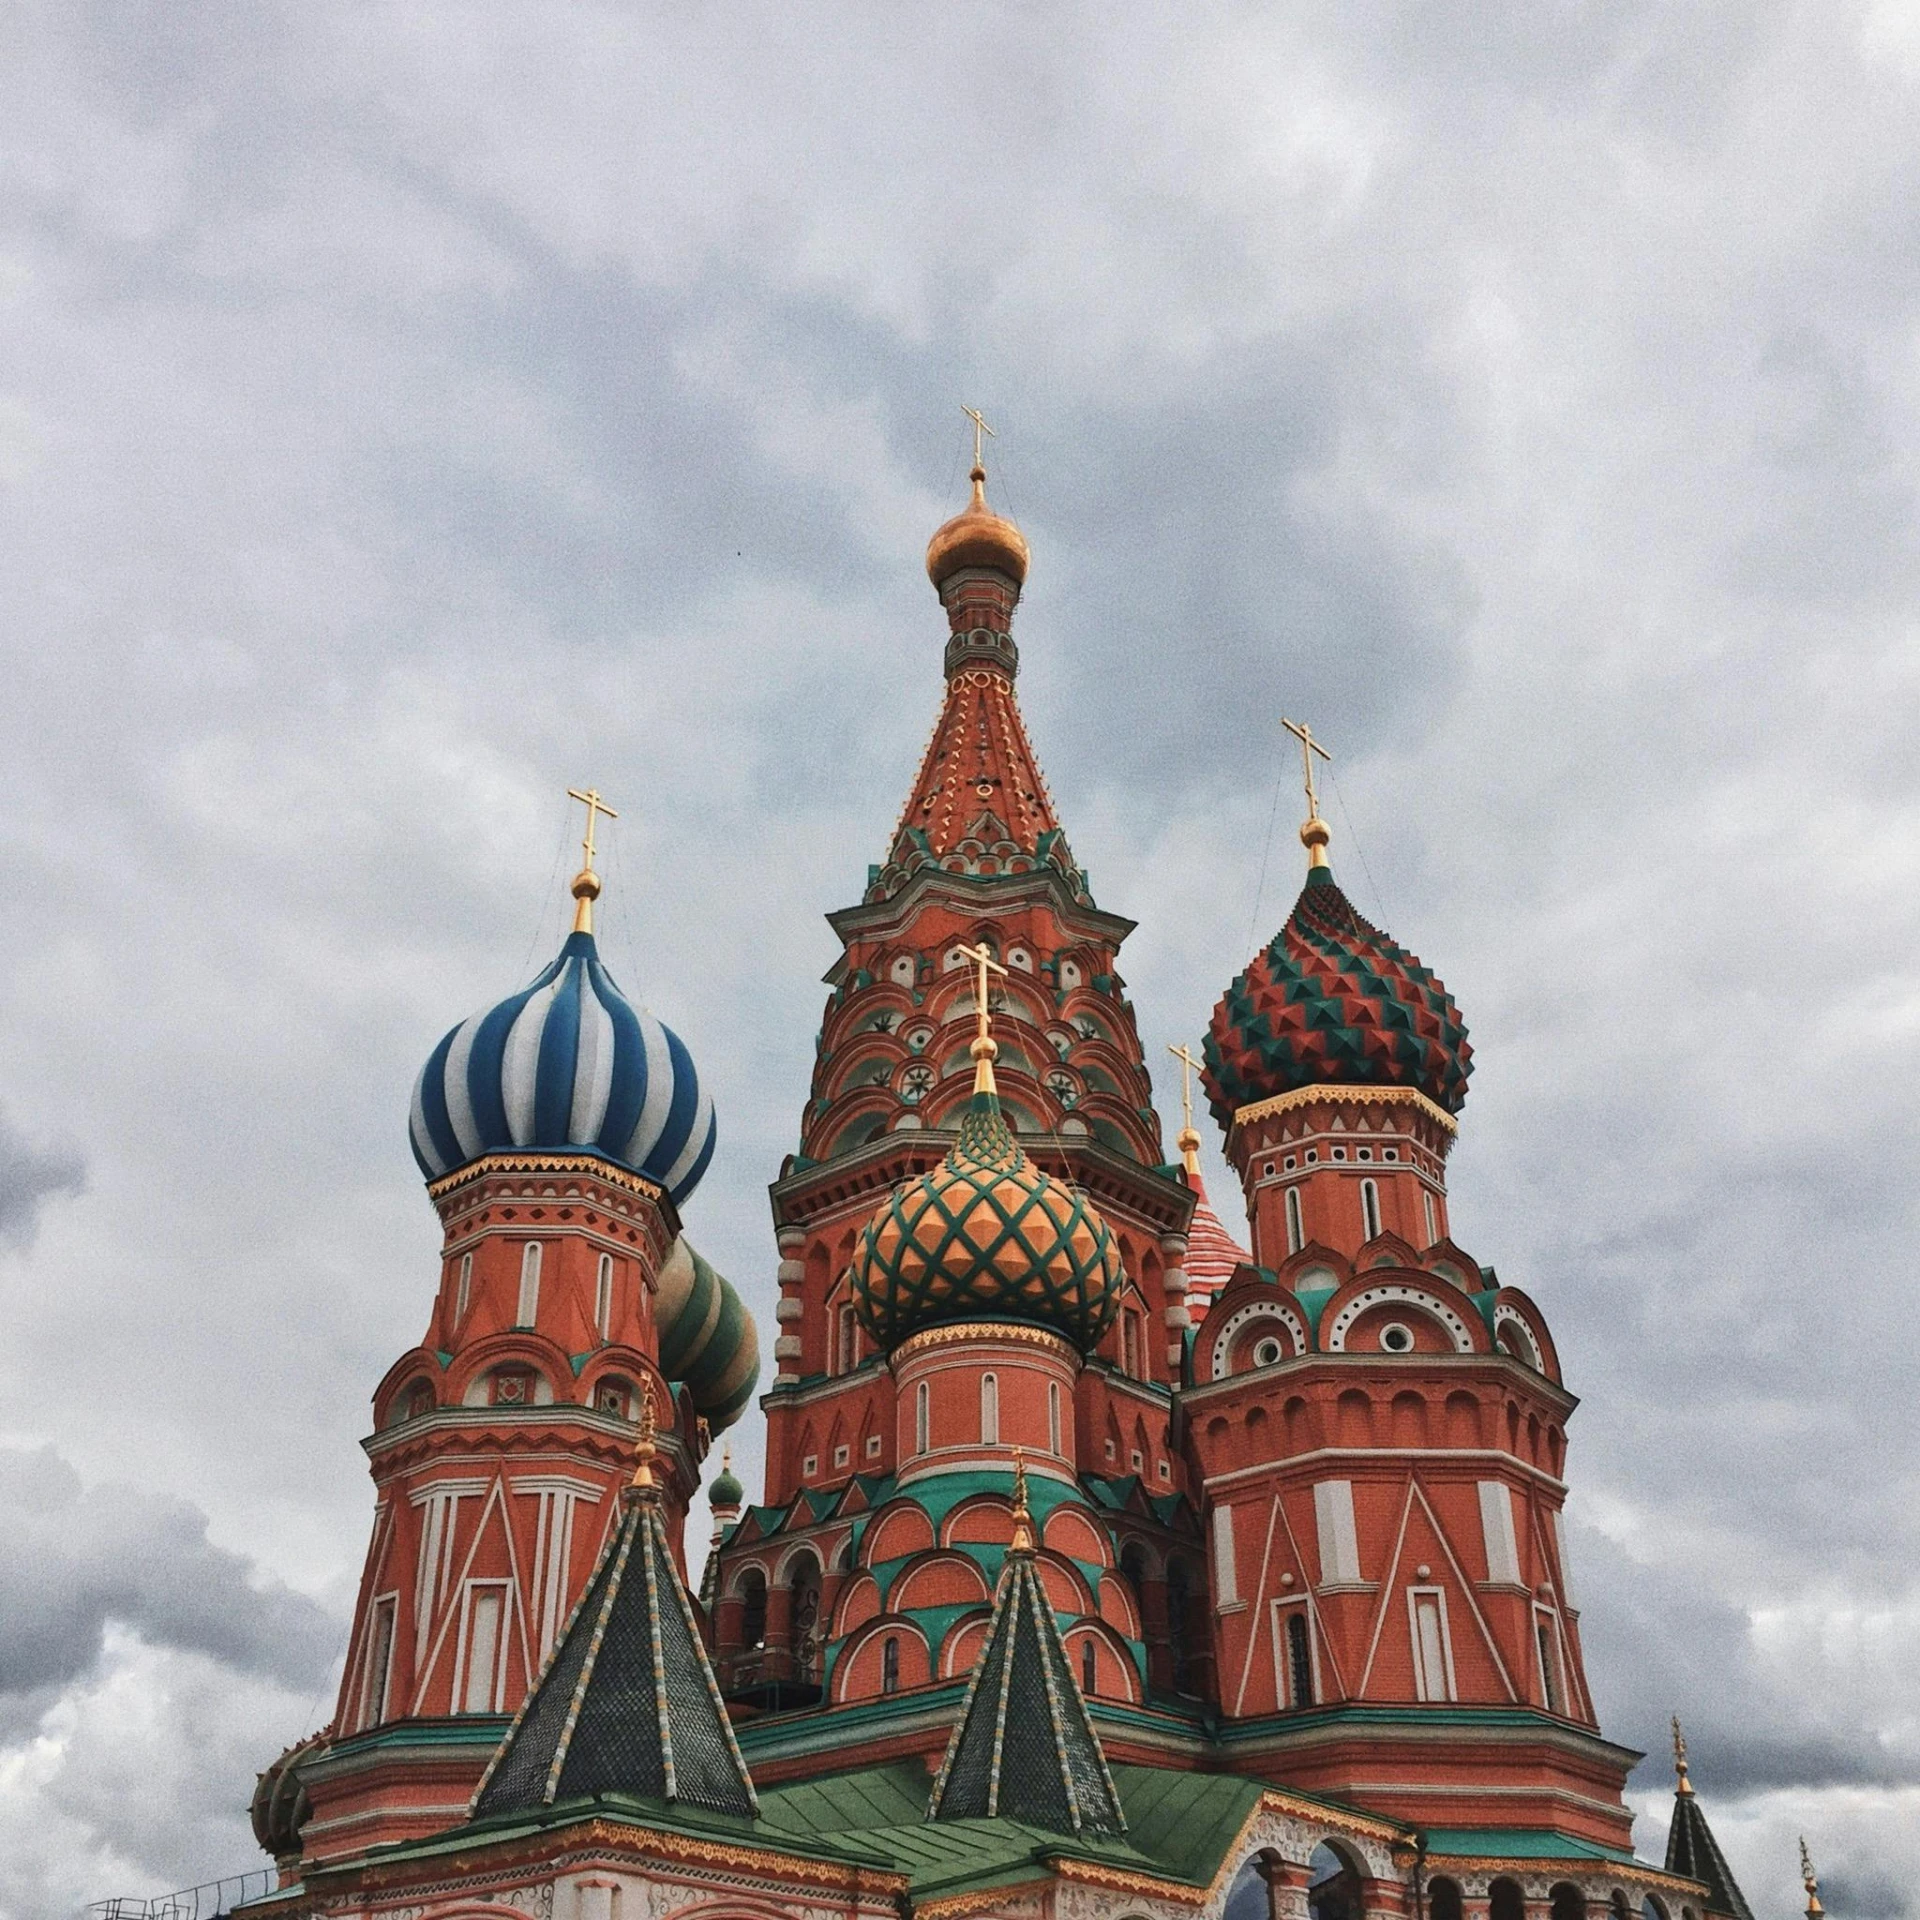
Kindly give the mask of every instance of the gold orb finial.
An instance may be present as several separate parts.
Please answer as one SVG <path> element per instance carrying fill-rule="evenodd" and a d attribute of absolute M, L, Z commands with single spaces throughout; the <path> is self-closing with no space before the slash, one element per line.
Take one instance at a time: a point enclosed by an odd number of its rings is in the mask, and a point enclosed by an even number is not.
<path fill-rule="evenodd" d="M 1012 1499 L 1013 1533 L 1009 1551 L 1017 1553 L 1032 1553 L 1035 1547 L 1023 1450 L 1017 1446 L 1013 1448 L 1014 1480 Z"/>
<path fill-rule="evenodd" d="M 568 797 L 580 801 L 586 808 L 586 825 L 582 844 L 584 865 L 571 884 L 571 893 L 576 902 L 574 933 L 593 933 L 593 903 L 602 891 L 601 881 L 594 870 L 595 844 L 597 818 L 602 815 L 610 819 L 618 819 L 618 813 L 605 803 L 597 789 L 590 787 L 585 790 L 568 789 Z"/>
<path fill-rule="evenodd" d="M 1801 1835 L 1799 1843 L 1801 1870 L 1803 1882 L 1808 1898 L 1806 1913 L 1809 1920 L 1819 1920 L 1824 1912 L 1819 1896 L 1818 1884 L 1805 1838 Z"/>
<path fill-rule="evenodd" d="M 1308 851 L 1309 869 L 1323 869 L 1329 865 L 1325 850 L 1330 839 L 1330 831 L 1319 810 L 1314 755 L 1330 763 L 1332 754 L 1314 737 L 1309 723 L 1296 723 L 1283 716 L 1283 728 L 1294 735 L 1301 745 L 1308 818 L 1299 830 L 1301 841 Z"/>
<path fill-rule="evenodd" d="M 970 1056 L 976 1063 L 975 1094 L 996 1093 L 996 1086 L 992 1064 L 999 1051 L 991 1033 L 989 972 L 1007 975 L 1008 969 L 994 958 L 991 949 L 983 938 L 975 948 L 963 950 L 975 966 L 977 1030 L 969 1049 Z"/>
<path fill-rule="evenodd" d="M 1201 1173 L 1198 1156 L 1201 1140 L 1193 1122 L 1192 1073 L 1200 1063 L 1187 1046 L 1181 1044 L 1168 1046 L 1168 1052 L 1182 1063 L 1182 1092 L 1183 1126 L 1176 1139 L 1176 1147 L 1181 1156 L 1184 1172 L 1197 1181 Z"/>
<path fill-rule="evenodd" d="M 650 1378 L 643 1386 L 636 1444 L 636 1463 L 628 1488 L 628 1498 L 650 1500 L 656 1498 L 658 1489 L 653 1467 L 657 1452 L 656 1436 L 654 1388 Z"/>
<path fill-rule="evenodd" d="M 952 574 L 964 568 L 989 568 L 1009 576 L 1017 587 L 1024 584 L 1031 556 L 1026 541 L 1015 524 L 994 512 L 987 503 L 985 487 L 984 438 L 995 434 L 976 409 L 962 408 L 974 425 L 974 458 L 970 473 L 971 497 L 966 507 L 937 530 L 927 547 L 927 573 L 937 589 Z"/>

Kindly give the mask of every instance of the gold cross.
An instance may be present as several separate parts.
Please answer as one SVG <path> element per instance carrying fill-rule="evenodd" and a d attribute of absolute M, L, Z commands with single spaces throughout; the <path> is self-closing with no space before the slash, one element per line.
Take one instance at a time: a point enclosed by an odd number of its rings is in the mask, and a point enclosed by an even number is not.
<path fill-rule="evenodd" d="M 1282 726 L 1299 740 L 1302 753 L 1306 795 L 1310 817 L 1319 818 L 1316 778 L 1312 755 L 1316 754 L 1330 763 L 1332 756 L 1312 735 L 1310 725 L 1303 723 L 1295 723 L 1283 716 Z"/>
<path fill-rule="evenodd" d="M 567 796 L 580 802 L 586 807 L 586 827 L 583 842 L 583 867 L 591 871 L 594 863 L 597 816 L 604 814 L 608 819 L 618 819 L 618 813 L 605 803 L 596 788 L 590 788 L 584 791 L 569 788 Z"/>
<path fill-rule="evenodd" d="M 1168 1046 L 1168 1052 L 1183 1063 L 1182 1082 L 1183 1126 L 1185 1131 L 1193 1131 L 1193 1107 L 1191 1091 L 1191 1075 L 1201 1064 L 1186 1045 Z"/>
<path fill-rule="evenodd" d="M 991 1036 L 988 1000 L 990 971 L 1006 976 L 1008 969 L 994 958 L 990 948 L 983 938 L 974 949 L 960 949 L 976 966 L 976 994 L 977 1034 L 970 1051 L 977 1063 L 975 1093 L 996 1091 L 991 1063 L 998 1050 Z"/>
<path fill-rule="evenodd" d="M 961 410 L 974 424 L 974 453 L 973 464 L 976 469 L 983 468 L 983 437 L 997 437 L 995 431 L 985 421 L 981 413 L 975 409 L 963 406 Z"/>

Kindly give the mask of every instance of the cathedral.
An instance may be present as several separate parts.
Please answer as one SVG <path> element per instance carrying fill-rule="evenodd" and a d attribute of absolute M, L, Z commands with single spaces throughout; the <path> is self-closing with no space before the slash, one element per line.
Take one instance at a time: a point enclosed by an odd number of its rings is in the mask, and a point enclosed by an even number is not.
<path fill-rule="evenodd" d="M 249 1914 L 552 1920 L 1389 1920 L 1752 1920 L 1676 1750 L 1677 1788 L 1663 1864 L 1636 1858 L 1623 1787 L 1639 1756 L 1602 1733 L 1583 1666 L 1579 1581 L 1561 1527 L 1574 1399 L 1541 1307 L 1451 1237 L 1447 1175 L 1473 1062 L 1462 1013 L 1432 969 L 1356 911 L 1334 875 L 1306 726 L 1305 884 L 1277 932 L 1216 999 L 1200 1056 L 1179 1048 L 1185 1121 L 1168 1156 L 1119 953 L 1134 923 L 1098 903 L 1042 776 L 1016 696 L 1026 539 L 990 506 L 977 458 L 969 504 L 932 537 L 925 564 L 946 617 L 941 704 L 917 778 L 861 897 L 827 917 L 839 943 L 794 1150 L 770 1173 L 778 1294 L 768 1382 L 753 1318 L 689 1238 L 718 1136 L 715 1109 L 687 1046 L 611 977 L 594 941 L 596 792 L 589 788 L 573 932 L 535 980 L 449 1030 L 417 1078 L 409 1134 L 445 1239 L 424 1332 L 373 1391 L 371 1533 L 334 1717 L 261 1774 L 252 1818 L 280 1882 Z M 1193 1074 L 1244 1192 L 1244 1230 L 1208 1204 L 1193 1121 Z M 750 1502 L 723 1438 L 755 1406 L 766 1421 L 766 1485 Z M 684 1536 L 703 1480 L 715 1527 L 696 1569 Z"/>

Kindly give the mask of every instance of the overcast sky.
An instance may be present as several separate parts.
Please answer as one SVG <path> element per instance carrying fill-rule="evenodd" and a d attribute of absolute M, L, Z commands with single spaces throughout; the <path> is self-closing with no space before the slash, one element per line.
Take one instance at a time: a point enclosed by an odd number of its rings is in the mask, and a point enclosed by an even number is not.
<path fill-rule="evenodd" d="M 964 496 L 965 402 L 996 424 L 994 490 L 1032 539 L 1021 694 L 1056 800 L 1102 905 L 1140 921 L 1123 960 L 1167 1115 L 1165 1060 L 1287 908 L 1301 871 L 1281 712 L 1308 717 L 1336 750 L 1333 860 L 1357 903 L 1443 974 L 1470 1022 L 1477 1065 L 1452 1174 L 1456 1236 L 1549 1314 L 1572 1387 L 1575 1574 L 1605 1731 L 1654 1755 L 1634 1778 L 1642 1853 L 1665 1847 L 1667 1713 L 1688 1720 L 1699 1788 L 1761 1920 L 1798 1907 L 1794 1835 L 1807 1832 L 1836 1916 L 1920 1915 L 1920 1408 L 1913 1353 L 1920 1034 L 1920 563 L 1920 6 L 1540 0 L 1248 7 L 13 4 L 0 14 L 0 1447 L 0 1915 L 29 1920 L 258 1864 L 243 1814 L 254 1771 L 325 1717 L 372 1505 L 359 1445 L 372 1385 L 426 1325 L 438 1234 L 404 1141 L 411 1076 L 443 1030 L 542 963 L 564 931 L 569 785 L 593 780 L 619 804 L 602 926 L 616 977 L 686 1037 L 715 1094 L 722 1144 L 687 1224 L 770 1325 L 775 1257 L 763 1189 L 796 1139 L 832 934 L 882 852 L 937 703 L 944 620 L 920 570 L 925 536 Z M 737 1450 L 758 1485 L 757 1413 Z"/>

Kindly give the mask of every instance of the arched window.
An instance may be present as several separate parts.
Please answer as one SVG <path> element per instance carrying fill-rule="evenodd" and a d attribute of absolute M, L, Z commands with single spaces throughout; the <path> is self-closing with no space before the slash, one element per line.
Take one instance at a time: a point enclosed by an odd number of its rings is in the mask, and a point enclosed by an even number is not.
<path fill-rule="evenodd" d="M 888 1636 L 883 1645 L 882 1654 L 881 1689 L 884 1696 L 896 1693 L 899 1685 L 899 1643 L 896 1636 Z"/>
<path fill-rule="evenodd" d="M 1571 1883 L 1561 1882 L 1551 1887 L 1549 1896 L 1551 1920 L 1587 1920 L 1587 1901 L 1581 1890 Z"/>
<path fill-rule="evenodd" d="M 1084 1695 L 1091 1696 L 1096 1693 L 1097 1657 L 1094 1639 L 1089 1635 L 1082 1643 L 1081 1687 Z"/>
<path fill-rule="evenodd" d="M 997 1375 L 990 1373 L 982 1375 L 980 1386 L 980 1438 L 984 1444 L 997 1444 L 999 1437 L 999 1408 Z"/>
<path fill-rule="evenodd" d="M 1221 1920 L 1268 1920 L 1272 1910 L 1272 1899 L 1260 1861 L 1257 1857 L 1241 1867 L 1229 1889 Z"/>
<path fill-rule="evenodd" d="M 741 1634 L 742 1646 L 749 1650 L 756 1649 L 764 1645 L 767 1614 L 767 1588 L 764 1574 L 757 1569 L 749 1569 L 743 1577 L 740 1590 L 743 1604 Z"/>
<path fill-rule="evenodd" d="M 1422 1196 L 1425 1220 L 1427 1245 L 1432 1246 L 1439 1238 L 1436 1211 L 1432 1193 L 1423 1189 Z"/>
<path fill-rule="evenodd" d="M 1381 1223 L 1377 1183 L 1370 1178 L 1361 1181 L 1361 1201 L 1364 1237 L 1369 1240 L 1379 1236 L 1381 1229 Z"/>
<path fill-rule="evenodd" d="M 1441 1876 L 1429 1881 L 1427 1889 L 1428 1920 L 1463 1920 L 1462 1896 L 1459 1884 L 1450 1878 Z"/>
<path fill-rule="evenodd" d="M 456 1323 L 464 1320 L 470 1304 L 473 1263 L 473 1254 L 469 1252 L 462 1255 L 460 1261 L 455 1314 Z"/>
<path fill-rule="evenodd" d="M 1545 1609 L 1535 1609 L 1536 1635 L 1543 1703 L 1549 1713 L 1561 1713 L 1561 1693 L 1553 1619 Z"/>
<path fill-rule="evenodd" d="M 1289 1610 L 1286 1634 L 1291 1703 L 1296 1708 L 1306 1708 L 1315 1704 L 1315 1697 L 1309 1633 L 1304 1605 Z"/>
<path fill-rule="evenodd" d="M 1060 1386 L 1058 1382 L 1048 1382 L 1049 1451 L 1058 1457 L 1062 1452 L 1062 1411 Z"/>
<path fill-rule="evenodd" d="M 542 1259 L 542 1244 L 537 1241 L 530 1241 L 523 1247 L 523 1253 L 516 1326 L 531 1327 L 537 1320 Z"/>
<path fill-rule="evenodd" d="M 930 1392 L 928 1383 L 923 1381 L 915 1387 L 915 1448 L 917 1453 L 924 1454 L 930 1449 Z"/>
<path fill-rule="evenodd" d="M 794 1677 L 803 1683 L 814 1679 L 816 1665 L 816 1641 L 821 1591 L 820 1567 L 810 1554 L 802 1554 L 795 1560 L 790 1580 L 789 1636 Z"/>
<path fill-rule="evenodd" d="M 1519 1884 L 1510 1878 L 1503 1876 L 1492 1881 L 1489 1887 L 1488 1902 L 1489 1920 L 1525 1920 L 1523 1896 Z"/>
<path fill-rule="evenodd" d="M 1362 1920 L 1364 1911 L 1361 1896 L 1360 1875 L 1345 1856 L 1323 1841 L 1315 1849 L 1308 1866 L 1308 1907 L 1310 1920 Z"/>
<path fill-rule="evenodd" d="M 1304 1245 L 1304 1233 L 1301 1201 L 1299 1188 L 1295 1186 L 1286 1189 L 1285 1202 L 1288 1249 L 1290 1253 L 1298 1253 Z"/>
<path fill-rule="evenodd" d="M 596 1288 L 595 1323 L 602 1340 L 609 1336 L 612 1315 L 614 1267 L 612 1256 L 604 1252 L 598 1257 Z"/>
<path fill-rule="evenodd" d="M 851 1304 L 840 1307 L 838 1319 L 838 1358 L 837 1371 L 843 1374 L 853 1371 L 856 1362 L 857 1348 L 857 1326 L 855 1310 Z"/>

